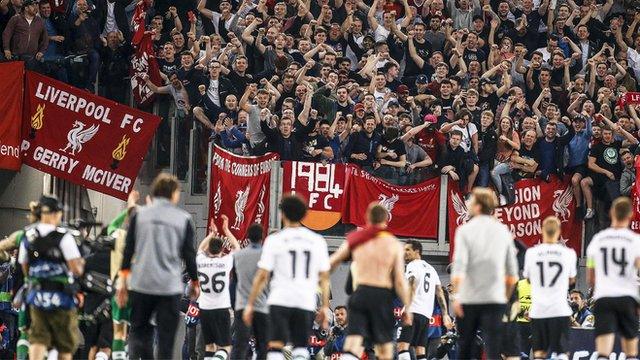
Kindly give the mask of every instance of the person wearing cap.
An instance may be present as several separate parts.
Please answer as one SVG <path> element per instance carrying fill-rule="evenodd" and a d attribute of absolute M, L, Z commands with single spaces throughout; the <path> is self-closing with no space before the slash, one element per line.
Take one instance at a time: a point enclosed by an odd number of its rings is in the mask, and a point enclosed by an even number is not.
<path fill-rule="evenodd" d="M 29 333 L 29 359 L 43 359 L 48 348 L 54 347 L 59 353 L 58 358 L 70 360 L 77 349 L 79 342 L 77 334 L 79 333 L 75 294 L 76 282 L 74 278 L 82 275 L 84 271 L 84 261 L 76 244 L 75 233 L 60 226 L 62 217 L 63 206 L 55 196 L 43 195 L 34 210 L 35 215 L 40 221 L 26 227 L 19 250 L 18 261 L 22 266 L 23 272 L 26 276 L 26 282 L 29 286 L 26 296 L 31 321 Z"/>
<path fill-rule="evenodd" d="M 28 61 L 27 66 L 34 65 L 33 59 L 39 61 L 43 58 L 47 48 L 49 40 L 43 19 L 37 16 L 38 10 L 38 2 L 35 0 L 24 0 L 22 6 L 21 12 L 13 16 L 8 22 L 2 34 L 2 40 L 5 59 L 11 59 L 15 56 L 22 60 Z"/>

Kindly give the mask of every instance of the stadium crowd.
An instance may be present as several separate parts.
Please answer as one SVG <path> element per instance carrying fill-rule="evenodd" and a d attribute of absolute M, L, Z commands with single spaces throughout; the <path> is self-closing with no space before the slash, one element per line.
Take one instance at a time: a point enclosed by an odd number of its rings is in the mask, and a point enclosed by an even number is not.
<path fill-rule="evenodd" d="M 511 184 L 521 178 L 571 176 L 573 193 L 581 214 L 587 219 L 594 217 L 594 196 L 607 203 L 619 194 L 628 195 L 635 177 L 631 165 L 638 141 L 639 116 L 634 102 L 618 104 L 627 92 L 635 92 L 640 71 L 637 30 L 640 22 L 640 5 L 632 1 L 505 1 L 380 0 L 369 3 L 352 0 L 292 1 L 158 1 L 145 13 L 164 85 L 147 84 L 158 96 L 165 119 L 158 132 L 162 149 L 170 146 L 170 118 L 180 122 L 182 129 L 199 128 L 199 141 L 205 144 L 210 136 L 216 144 L 238 154 L 253 155 L 277 151 L 283 160 L 294 160 L 353 163 L 392 183 L 412 184 L 437 174 L 449 174 L 466 194 L 474 186 L 494 186 L 503 204 L 512 201 Z M 0 22 L 4 58 L 25 60 L 33 68 L 118 101 L 128 101 L 131 47 L 131 15 L 138 1 L 84 0 L 43 1 L 25 0 L 0 1 Z M 186 158 L 179 161 L 179 178 L 187 172 Z M 169 116 L 169 103 L 176 113 Z"/>
<path fill-rule="evenodd" d="M 257 155 L 274 150 L 284 160 L 356 164 L 391 183 L 405 185 L 443 174 L 458 182 L 466 195 L 476 186 L 494 188 L 502 205 L 513 201 L 513 182 L 525 178 L 570 177 L 577 206 L 586 220 L 595 216 L 594 198 L 609 204 L 620 195 L 629 195 L 635 180 L 634 160 L 640 135 L 640 106 L 619 101 L 638 89 L 640 77 L 640 3 L 632 0 L 482 0 L 261 0 L 255 1 L 153 0 L 144 24 L 152 34 L 163 85 L 146 82 L 166 111 L 158 136 L 164 142 L 168 121 L 179 121 L 187 128 L 198 128 L 202 144 L 210 140 L 236 154 Z M 24 60 L 29 68 L 120 102 L 130 103 L 132 15 L 139 0 L 0 0 L 0 25 L 3 60 Z M 330 355 L 341 348 L 348 319 L 343 307 L 334 308 L 335 325 L 328 334 L 318 330 L 317 348 Z M 9 355 L 17 344 L 17 325 L 9 303 L 9 281 L 0 297 L 2 344 Z M 572 291 L 573 326 L 589 326 L 594 324 L 587 295 Z M 94 334 L 94 354 L 112 343 Z M 183 164 L 178 166 L 178 175 L 190 170 Z M 445 335 L 441 323 L 434 336 Z M 122 337 L 118 337 L 118 352 L 123 346 Z"/>

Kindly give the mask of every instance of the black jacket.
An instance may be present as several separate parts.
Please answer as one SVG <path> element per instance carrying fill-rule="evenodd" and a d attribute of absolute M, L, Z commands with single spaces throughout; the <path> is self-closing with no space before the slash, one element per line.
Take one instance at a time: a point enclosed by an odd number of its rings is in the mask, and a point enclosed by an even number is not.
<path fill-rule="evenodd" d="M 115 5 L 114 8 L 114 15 L 116 23 L 119 29 L 122 33 L 126 42 L 130 42 L 131 38 L 131 34 L 127 17 L 125 11 L 126 6 L 130 3 L 130 1 L 122 0 L 114 0 Z M 104 29 L 106 22 L 108 14 L 108 9 L 107 0 L 96 0 L 95 3 L 99 26 L 100 29 Z"/>
<path fill-rule="evenodd" d="M 269 150 L 278 153 L 280 156 L 280 160 L 302 161 L 304 154 L 303 147 L 307 136 L 315 127 L 315 121 L 310 119 L 307 124 L 307 125 L 296 128 L 287 139 L 285 138 L 277 128 L 269 128 L 267 121 L 260 121 L 261 130 L 266 135 Z M 289 148 L 289 152 L 286 151 L 287 145 Z"/>

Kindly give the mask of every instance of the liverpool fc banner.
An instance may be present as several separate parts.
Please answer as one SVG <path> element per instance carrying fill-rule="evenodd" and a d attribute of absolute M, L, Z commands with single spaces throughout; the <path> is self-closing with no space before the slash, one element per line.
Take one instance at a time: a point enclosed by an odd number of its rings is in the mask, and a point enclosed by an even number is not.
<path fill-rule="evenodd" d="M 21 155 L 24 163 L 44 172 L 86 187 L 124 200 L 132 189 L 140 167 L 151 140 L 160 121 L 160 117 L 122 105 L 33 72 L 28 71 L 26 77 L 22 131 Z"/>
<path fill-rule="evenodd" d="M 272 163 L 278 159 L 278 154 L 269 153 L 263 156 L 251 157 L 242 157 L 238 156 L 218 147 L 214 147 L 211 169 L 210 198 L 209 209 L 209 223 L 213 222 L 221 230 L 221 215 L 226 215 L 229 219 L 229 226 L 231 231 L 244 248 L 247 229 L 253 223 L 261 223 L 266 232 L 268 227 L 270 192 L 270 183 Z"/>
<path fill-rule="evenodd" d="M 513 204 L 497 208 L 494 214 L 499 220 L 509 227 L 515 238 L 530 246 L 541 242 L 541 236 L 542 221 L 548 216 L 555 215 L 561 220 L 561 234 L 560 241 L 575 250 L 577 254 L 581 254 L 582 223 L 576 215 L 574 198 L 570 181 L 559 179 L 554 175 L 548 183 L 539 179 L 533 179 L 521 180 L 515 183 L 516 200 Z M 457 190 L 457 186 L 450 180 L 448 190 L 448 218 L 449 236 L 452 255 L 456 228 L 469 220 L 469 214 L 464 200 Z"/>
<path fill-rule="evenodd" d="M 317 231 L 329 229 L 340 221 L 341 216 L 345 177 L 345 164 L 327 164 L 307 162 L 287 161 L 282 163 L 283 171 L 283 194 L 292 193 L 297 194 L 307 201 L 308 211 L 302 222 L 305 226 Z"/>
<path fill-rule="evenodd" d="M 342 209 L 343 222 L 361 226 L 366 225 L 366 210 L 370 203 L 377 202 L 386 208 L 390 215 L 388 230 L 396 235 L 420 238 L 437 238 L 440 183 L 439 177 L 411 186 L 396 186 L 383 181 L 353 165 L 347 165 L 344 198 Z"/>
<path fill-rule="evenodd" d="M 2 96 L 0 99 L 0 109 L 2 109 L 2 115 L 0 115 L 0 169 L 4 169 L 18 171 L 21 166 L 20 151 L 22 111 L 23 104 L 22 99 L 24 80 L 24 62 L 8 62 L 0 65 L 0 78 L 3 80 L 0 83 L 0 93 Z"/>

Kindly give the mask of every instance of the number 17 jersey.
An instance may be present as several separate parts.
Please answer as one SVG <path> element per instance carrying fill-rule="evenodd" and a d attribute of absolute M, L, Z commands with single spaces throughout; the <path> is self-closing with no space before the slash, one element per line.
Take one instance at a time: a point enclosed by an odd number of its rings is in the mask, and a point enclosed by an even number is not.
<path fill-rule="evenodd" d="M 629 229 L 608 228 L 594 235 L 587 249 L 587 267 L 595 270 L 594 300 L 604 297 L 622 297 L 629 296 L 640 301 L 635 262 L 640 256 L 640 236 Z"/>
<path fill-rule="evenodd" d="M 549 318 L 570 316 L 572 312 L 567 301 L 567 295 L 569 288 L 569 279 L 575 277 L 577 272 L 577 260 L 576 253 L 571 249 L 561 244 L 542 243 L 526 250 L 523 276 L 529 279 L 531 286 L 531 307 L 528 315 L 533 319 Z"/>
<path fill-rule="evenodd" d="M 220 257 L 210 257 L 204 252 L 200 251 L 196 256 L 196 260 L 200 285 L 200 294 L 198 300 L 198 305 L 201 310 L 205 310 L 226 309 L 231 307 L 229 287 L 230 273 L 233 267 L 233 256 L 230 254 Z"/>

